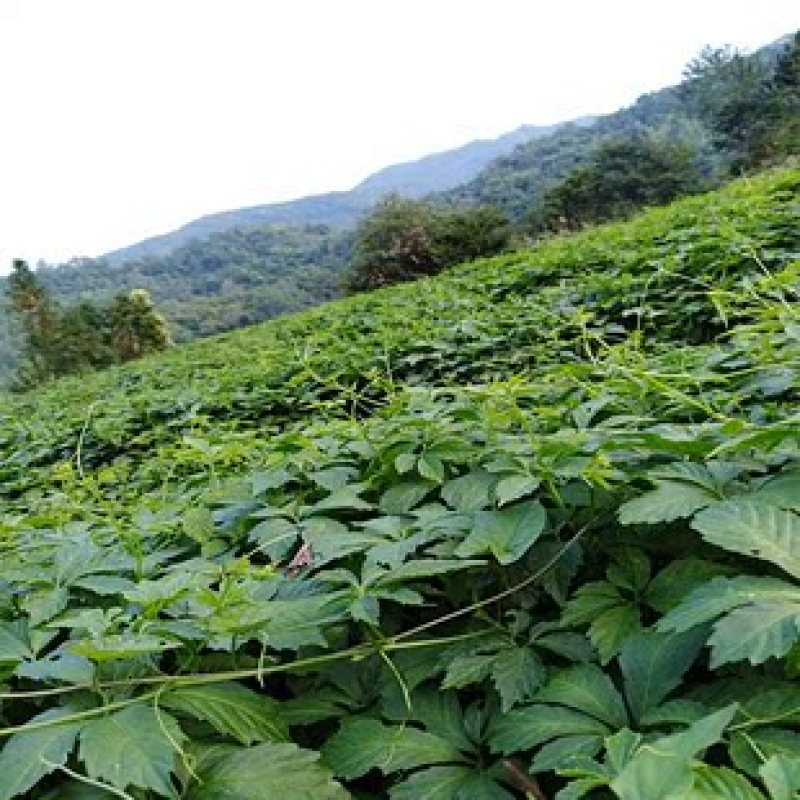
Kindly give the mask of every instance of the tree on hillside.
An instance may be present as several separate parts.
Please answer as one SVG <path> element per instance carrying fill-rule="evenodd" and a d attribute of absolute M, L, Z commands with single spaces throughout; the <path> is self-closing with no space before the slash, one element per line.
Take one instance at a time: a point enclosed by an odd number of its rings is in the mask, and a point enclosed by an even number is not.
<path fill-rule="evenodd" d="M 390 194 L 358 225 L 353 258 L 347 288 L 352 291 L 365 290 L 435 274 L 447 266 L 500 252 L 509 242 L 510 228 L 507 217 L 498 209 L 483 206 L 468 208 L 444 209 L 424 200 L 411 200 Z"/>
<path fill-rule="evenodd" d="M 773 63 L 769 59 L 746 55 L 729 47 L 704 49 L 685 69 L 681 92 L 688 105 L 711 129 L 718 147 L 727 153 L 733 169 L 753 167 L 798 149 L 800 101 L 800 34 L 796 34 Z"/>
<path fill-rule="evenodd" d="M 111 341 L 120 360 L 127 361 L 165 349 L 171 342 L 169 329 L 163 316 L 157 312 L 147 291 L 139 289 L 126 294 L 121 294 L 116 297 L 108 312 L 108 317 Z"/>
<path fill-rule="evenodd" d="M 47 378 L 54 373 L 56 367 L 58 327 L 58 309 L 37 277 L 24 260 L 14 260 L 8 282 L 8 297 L 11 309 L 21 321 L 25 342 L 23 356 L 26 373 L 35 381 Z"/>
<path fill-rule="evenodd" d="M 529 226 L 534 233 L 562 230 L 576 230 L 584 225 L 622 217 L 643 206 L 662 204 L 700 188 L 703 181 L 696 164 L 694 152 L 685 145 L 661 141 L 643 137 L 609 138 L 596 149 L 588 164 L 577 167 L 560 183 L 547 192 L 531 212 Z"/>
<path fill-rule="evenodd" d="M 148 293 L 142 290 L 134 290 L 127 294 L 119 294 L 109 306 L 85 301 L 73 306 L 61 307 L 51 297 L 35 273 L 22 261 L 15 261 L 8 283 L 8 300 L 11 310 L 21 322 L 25 343 L 14 386 L 19 389 L 29 388 L 54 377 L 100 368 L 164 349 L 172 342 L 165 319 L 155 309 Z"/>

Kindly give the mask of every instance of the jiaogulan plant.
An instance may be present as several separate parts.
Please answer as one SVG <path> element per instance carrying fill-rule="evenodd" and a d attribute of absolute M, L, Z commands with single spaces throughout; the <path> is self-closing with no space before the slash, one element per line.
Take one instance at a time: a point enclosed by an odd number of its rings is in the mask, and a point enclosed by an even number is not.
<path fill-rule="evenodd" d="M 800 783 L 800 170 L 771 171 L 636 217 L 347 300 L 0 400 L 0 799 L 233 800 L 367 798 L 398 800 L 793 800 Z"/>

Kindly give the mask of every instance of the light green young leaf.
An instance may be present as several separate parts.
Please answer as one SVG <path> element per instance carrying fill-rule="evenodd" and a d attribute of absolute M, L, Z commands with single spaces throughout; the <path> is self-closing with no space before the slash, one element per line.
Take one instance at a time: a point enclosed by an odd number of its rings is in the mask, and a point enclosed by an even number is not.
<path fill-rule="evenodd" d="M 768 561 L 800 581 L 800 515 L 776 506 L 745 499 L 718 502 L 697 514 L 691 524 L 707 541 L 723 549 Z"/>
<path fill-rule="evenodd" d="M 492 554 L 502 565 L 510 564 L 522 557 L 543 532 L 546 524 L 546 512 L 539 501 L 529 501 L 495 511 L 479 511 L 475 516 L 473 529 L 456 549 L 456 555 L 464 557 L 486 554 Z"/>
<path fill-rule="evenodd" d="M 694 782 L 691 789 L 685 796 L 685 800 L 765 800 L 765 796 L 742 775 L 730 769 L 702 764 L 693 769 Z"/>
<path fill-rule="evenodd" d="M 140 704 L 128 707 L 104 717 L 91 720 L 81 729 L 79 754 L 90 777 L 103 781 L 123 790 L 130 786 L 148 789 L 167 796 L 173 793 L 171 777 L 175 769 L 176 757 L 175 747 L 183 742 L 185 736 L 174 718 L 166 712 L 158 712 L 153 707 Z"/>
<path fill-rule="evenodd" d="M 294 800 L 347 800 L 350 796 L 334 779 L 329 770 L 319 763 L 319 753 L 302 749 L 291 743 L 267 743 L 231 752 L 214 761 L 208 769 L 201 770 L 199 774 L 200 781 L 194 783 L 187 796 L 187 800 L 264 800 L 268 798 L 282 798 Z"/>
<path fill-rule="evenodd" d="M 235 739 L 245 746 L 256 742 L 279 742 L 288 740 L 288 731 L 280 716 L 279 706 L 271 697 L 258 694 L 237 683 L 228 682 L 215 684 L 180 686 L 165 693 L 160 699 L 161 706 L 208 722 L 219 732 Z"/>
<path fill-rule="evenodd" d="M 80 723 L 65 723 L 27 732 L 23 731 L 13 735 L 8 741 L 0 754 L 0 800 L 8 800 L 29 791 L 44 777 L 65 763 L 74 747 L 80 727 Z M 65 708 L 55 708 L 44 712 L 31 719 L 30 723 L 50 722 L 69 717 L 72 712 Z"/>
<path fill-rule="evenodd" d="M 774 755 L 768 759 L 760 769 L 759 773 L 769 792 L 771 800 L 795 800 L 800 792 L 800 758 L 794 758 L 783 755 Z"/>

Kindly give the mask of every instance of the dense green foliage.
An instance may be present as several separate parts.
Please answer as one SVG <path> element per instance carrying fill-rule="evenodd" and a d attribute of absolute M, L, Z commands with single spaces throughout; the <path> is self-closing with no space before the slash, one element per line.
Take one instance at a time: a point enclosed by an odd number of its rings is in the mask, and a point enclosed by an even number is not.
<path fill-rule="evenodd" d="M 358 224 L 355 234 L 355 246 L 348 279 L 349 288 L 356 290 L 372 289 L 399 282 L 436 274 L 448 266 L 499 253 L 508 246 L 511 230 L 508 218 L 496 208 L 485 206 L 450 209 L 436 206 L 423 200 L 410 200 L 391 194 Z"/>
<path fill-rule="evenodd" d="M 22 396 L 0 400 L 0 671 L 1 798 L 181 797 L 187 800 L 260 800 L 265 797 L 502 800 L 525 797 L 654 800 L 791 800 L 800 788 L 800 515 L 800 289 L 800 172 L 789 170 L 738 182 L 721 191 L 428 279 L 342 301 Z"/>
<path fill-rule="evenodd" d="M 37 277 L 23 261 L 16 261 L 9 282 L 8 299 L 10 312 L 17 316 L 23 335 L 22 359 L 14 381 L 17 388 L 28 388 L 54 378 L 129 361 L 164 349 L 172 342 L 165 319 L 155 309 L 148 293 L 140 289 L 118 294 L 109 304 L 101 305 L 85 301 L 72 307 L 62 307 L 53 299 Z"/>
<path fill-rule="evenodd" d="M 707 48 L 686 67 L 685 79 L 680 90 L 687 104 L 708 125 L 719 149 L 723 152 L 730 167 L 735 170 L 762 165 L 778 158 L 798 152 L 800 137 L 800 31 L 778 53 L 776 59 L 747 57 L 729 48 Z"/>
<path fill-rule="evenodd" d="M 644 206 L 661 205 L 671 200 L 701 190 L 705 180 L 697 164 L 694 152 L 688 146 L 642 137 L 629 138 L 610 138 L 601 143 L 586 165 L 575 168 L 564 180 L 545 193 L 531 213 L 530 226 L 534 232 L 566 230 L 577 230 L 585 225 L 623 217 Z"/>

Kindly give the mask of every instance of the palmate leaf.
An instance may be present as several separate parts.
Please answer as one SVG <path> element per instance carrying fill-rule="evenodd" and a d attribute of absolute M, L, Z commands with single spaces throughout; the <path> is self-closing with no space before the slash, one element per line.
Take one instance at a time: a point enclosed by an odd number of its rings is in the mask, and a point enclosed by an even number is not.
<path fill-rule="evenodd" d="M 237 683 L 228 683 L 178 687 L 164 694 L 159 701 L 161 706 L 208 722 L 219 732 L 235 739 L 243 745 L 249 745 L 255 742 L 278 742 L 288 740 L 288 731 L 281 718 L 278 703 L 267 696 L 258 694 Z"/>
<path fill-rule="evenodd" d="M 79 754 L 90 777 L 103 781 L 123 790 L 130 786 L 153 790 L 164 795 L 171 795 L 173 791 L 171 777 L 175 768 L 177 747 L 186 737 L 173 717 L 150 706 L 134 705 L 104 717 L 90 721 L 81 729 Z"/>
<path fill-rule="evenodd" d="M 585 735 L 577 735 L 575 736 L 566 736 L 552 741 L 541 747 L 532 761 L 530 769 L 531 773 L 547 772 L 567 768 L 573 760 L 594 757 L 603 748 L 603 738 L 599 736 Z"/>
<path fill-rule="evenodd" d="M 9 800 L 28 791 L 36 785 L 42 777 L 46 776 L 65 763 L 74 746 L 81 724 L 64 722 L 63 724 L 13 735 L 0 753 L 0 800 Z M 31 719 L 31 723 L 52 722 L 69 717 L 73 712 L 65 708 L 55 708 L 44 712 Z"/>
<path fill-rule="evenodd" d="M 391 800 L 514 800 L 514 796 L 488 776 L 468 767 L 456 766 L 435 766 L 415 773 L 404 781 L 395 785 L 390 791 L 389 796 Z"/>
<path fill-rule="evenodd" d="M 464 761 L 464 756 L 449 742 L 440 736 L 406 725 L 387 726 L 378 719 L 346 719 L 337 733 L 332 736 L 322 749 L 323 760 L 337 777 L 351 779 L 359 777 L 376 768 L 385 774 L 432 764 Z"/>
<path fill-rule="evenodd" d="M 282 798 L 294 800 L 346 800 L 350 796 L 334 779 L 329 770 L 319 763 L 319 753 L 302 749 L 291 743 L 266 743 L 249 748 L 232 751 L 213 761 L 207 769 L 199 769 L 199 782 L 194 783 L 187 796 L 187 800 L 264 800 L 268 798 Z"/>
<path fill-rule="evenodd" d="M 698 513 L 691 524 L 707 541 L 724 549 L 768 561 L 800 581 L 800 515 L 777 506 L 745 499 L 736 499 L 717 503 Z"/>
<path fill-rule="evenodd" d="M 641 745 L 619 775 L 612 781 L 611 786 L 619 800 L 676 800 L 687 795 L 695 781 L 691 769 L 691 761 L 697 754 L 719 741 L 725 729 L 735 715 L 737 707 L 733 704 L 700 720 L 684 731 Z"/>

